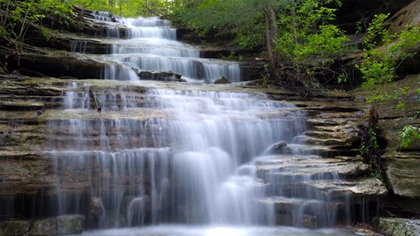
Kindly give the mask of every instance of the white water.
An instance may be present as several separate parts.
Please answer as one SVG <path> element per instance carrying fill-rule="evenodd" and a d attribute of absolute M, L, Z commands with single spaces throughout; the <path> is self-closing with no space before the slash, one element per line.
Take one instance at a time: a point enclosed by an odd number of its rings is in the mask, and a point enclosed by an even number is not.
<path fill-rule="evenodd" d="M 322 236 L 326 235 L 343 236 L 354 236 L 354 233 L 328 229 L 316 230 L 310 230 L 287 227 L 243 227 L 221 226 L 205 227 L 189 226 L 165 225 L 167 226 L 162 226 L 122 229 L 106 230 L 83 233 L 84 236 L 149 236 L 153 235 L 166 236 L 292 236 Z"/>

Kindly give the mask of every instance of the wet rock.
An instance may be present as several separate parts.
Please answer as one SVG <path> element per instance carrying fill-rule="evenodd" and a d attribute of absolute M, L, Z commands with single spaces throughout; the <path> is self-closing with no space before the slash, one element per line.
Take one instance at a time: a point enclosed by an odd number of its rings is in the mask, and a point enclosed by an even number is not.
<path fill-rule="evenodd" d="M 271 149 L 275 151 L 276 150 L 280 149 L 280 148 L 288 146 L 286 145 L 288 144 L 284 141 L 277 143 L 273 145 Z"/>
<path fill-rule="evenodd" d="M 83 232 L 83 223 L 85 219 L 85 217 L 81 215 L 66 215 L 62 216 L 58 216 L 56 220 L 57 220 L 57 235 L 62 235 L 79 234 Z"/>
<path fill-rule="evenodd" d="M 380 217 L 382 218 L 376 218 L 373 220 L 374 226 L 378 232 L 382 233 L 386 235 L 397 236 L 419 236 L 420 234 L 420 220 L 405 219 L 399 218 L 386 218 Z"/>
<path fill-rule="evenodd" d="M 149 195 L 148 197 L 146 194 L 146 196 L 138 197 L 128 197 L 125 199 L 127 212 L 128 211 L 132 214 L 144 214 L 148 211 L 150 211 L 150 205 L 151 207 Z"/>
<path fill-rule="evenodd" d="M 215 82 L 212 83 L 217 84 L 230 84 L 231 82 L 226 77 L 222 76 L 221 77 L 213 81 Z"/>
<path fill-rule="evenodd" d="M 57 235 L 57 219 L 55 218 L 46 218 L 48 219 L 39 220 L 35 221 L 32 227 L 30 234 L 32 236 L 42 236 Z"/>
<path fill-rule="evenodd" d="M 169 81 L 186 82 L 186 80 L 182 79 L 182 75 L 175 73 L 171 71 L 141 71 L 138 75 L 141 79 L 146 80 L 150 80 L 167 81 L 165 82 Z"/>
<path fill-rule="evenodd" d="M 110 210 L 112 211 L 106 212 L 106 217 L 107 221 L 105 223 L 105 227 L 110 228 L 112 228 L 121 227 L 125 225 L 126 220 L 124 215 L 117 212 Z"/>
<path fill-rule="evenodd" d="M 90 214 L 95 217 L 98 217 L 103 215 L 104 211 L 104 207 L 101 199 L 97 197 L 93 197 L 91 200 L 91 207 Z"/>
<path fill-rule="evenodd" d="M 294 219 L 289 214 L 281 215 L 283 214 L 279 214 L 277 215 L 276 216 L 276 225 L 290 226 L 297 227 L 301 227 L 311 229 L 318 229 L 318 220 L 315 216 L 307 215 L 302 215 L 301 219 Z M 295 222 L 299 222 L 298 224 Z"/>

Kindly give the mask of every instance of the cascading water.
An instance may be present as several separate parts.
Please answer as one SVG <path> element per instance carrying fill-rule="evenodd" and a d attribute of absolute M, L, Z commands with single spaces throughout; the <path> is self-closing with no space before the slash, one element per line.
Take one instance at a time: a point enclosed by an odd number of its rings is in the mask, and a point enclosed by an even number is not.
<path fill-rule="evenodd" d="M 128 39 L 114 39 L 110 55 L 96 55 L 97 59 L 114 63 L 103 72 L 103 79 L 124 80 L 135 80 L 134 85 L 146 87 L 143 91 L 133 90 L 128 86 L 94 92 L 101 102 L 101 114 L 89 108 L 96 102 L 89 95 L 89 90 L 96 89 L 88 83 L 71 82 L 62 96 L 62 118 L 51 119 L 48 123 L 50 149 L 43 152 L 55 160 L 55 175 L 59 176 L 56 190 L 58 198 L 52 200 L 48 209 L 54 209 L 56 214 L 84 214 L 90 227 L 101 228 L 171 224 L 139 231 L 128 229 L 123 231 L 109 230 L 87 233 L 86 235 L 227 235 L 274 235 L 307 234 L 305 230 L 262 227 L 278 224 L 273 194 L 286 198 L 294 195 L 282 191 L 282 187 L 268 184 L 266 179 L 275 178 L 279 185 L 288 181 L 274 176 L 265 178 L 258 164 L 261 160 L 273 158 L 269 151 L 273 144 L 283 141 L 293 144 L 293 138 L 306 130 L 305 115 L 292 104 L 270 100 L 265 94 L 251 93 L 232 93 L 219 91 L 217 86 L 200 91 L 200 85 L 186 83 L 176 89 L 158 88 L 164 84 L 138 80 L 137 72 L 148 70 L 169 70 L 181 74 L 189 81 L 205 80 L 210 81 L 220 76 L 225 76 L 235 82 L 240 81 L 239 65 L 231 62 L 201 59 L 198 52 L 191 46 L 175 41 L 175 31 L 169 28 L 169 22 L 156 18 L 140 19 L 120 19 L 128 28 Z M 324 223 L 329 226 L 334 222 L 337 211 L 326 212 Z M 306 158 L 304 153 L 293 153 L 283 158 Z M 300 221 L 304 212 L 296 208 L 293 216 Z M 172 224 L 185 224 L 190 226 L 181 228 Z M 205 229 L 197 227 L 192 225 L 204 225 Z M 108 19 L 102 13 L 99 18 Z"/>
<path fill-rule="evenodd" d="M 170 21 L 155 18 L 118 19 L 121 25 L 110 27 L 107 32 L 99 34 L 98 37 L 109 37 L 103 41 L 109 45 L 109 51 L 110 55 L 90 55 L 97 60 L 109 62 L 108 66 L 103 71 L 101 77 L 106 79 L 121 80 L 138 80 L 140 71 L 151 71 L 155 72 L 170 71 L 182 75 L 182 78 L 188 81 L 200 81 L 211 82 L 222 76 L 226 77 L 232 82 L 240 82 L 240 66 L 235 62 L 217 60 L 200 58 L 200 52 L 192 46 L 176 41 L 176 30 L 170 27 Z M 86 45 L 84 42 L 72 42 L 71 48 L 73 52 L 86 52 Z M 117 26 L 124 27 L 124 36 L 120 36 L 120 30 Z M 104 18 L 101 14 L 98 18 Z"/>

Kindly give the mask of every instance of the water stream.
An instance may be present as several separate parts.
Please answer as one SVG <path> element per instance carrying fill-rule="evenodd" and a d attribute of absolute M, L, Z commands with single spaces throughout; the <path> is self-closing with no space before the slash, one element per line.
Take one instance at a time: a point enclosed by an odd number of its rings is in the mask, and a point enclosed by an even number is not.
<path fill-rule="evenodd" d="M 334 230 L 311 230 L 276 226 L 275 208 L 270 200 L 269 185 L 257 176 L 256 161 L 264 159 L 263 152 L 276 143 L 282 141 L 292 144 L 293 138 L 306 130 L 305 114 L 292 104 L 285 102 L 271 101 L 265 94 L 234 93 L 218 91 L 217 86 L 209 90 L 200 90 L 200 83 L 208 83 L 223 75 L 234 83 L 242 80 L 238 63 L 200 58 L 200 53 L 192 46 L 176 41 L 175 30 L 170 27 L 170 22 L 156 18 L 120 19 L 129 30 L 125 38 L 119 38 L 118 31 L 111 29 L 106 35 L 108 43 L 112 44 L 108 55 L 90 55 L 94 59 L 110 62 L 102 74 L 103 79 L 125 80 L 148 87 L 143 94 L 123 88 L 106 91 L 94 91 L 102 102 L 102 111 L 97 119 L 90 119 L 92 100 L 88 95 L 89 85 L 76 82 L 68 84 L 68 90 L 63 93 L 63 110 L 65 117 L 72 117 L 76 112 L 80 117 L 61 119 L 52 119 L 48 124 L 50 134 L 49 147 L 45 154 L 55 157 L 55 174 L 61 177 L 57 186 L 58 198 L 51 202 L 60 214 L 85 214 L 91 227 L 102 229 L 98 231 L 86 231 L 83 235 L 291 235 L 315 235 L 348 234 Z M 159 87 L 159 83 L 153 83 L 139 80 L 138 73 L 142 71 L 170 71 L 183 75 L 189 83 L 177 85 L 176 89 Z M 83 53 L 83 46 L 78 41 L 72 49 L 76 52 Z M 106 13 L 100 13 L 97 20 L 110 20 Z M 74 182 L 83 183 L 74 191 Z M 336 212 L 332 212 L 329 218 L 334 218 Z M 306 156 L 297 154 L 301 159 Z M 86 210 L 88 204 L 91 210 Z"/>

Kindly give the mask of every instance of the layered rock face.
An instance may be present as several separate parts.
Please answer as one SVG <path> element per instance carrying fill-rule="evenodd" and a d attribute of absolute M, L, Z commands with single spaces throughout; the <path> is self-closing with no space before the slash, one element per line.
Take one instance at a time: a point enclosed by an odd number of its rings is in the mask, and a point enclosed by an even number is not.
<path fill-rule="evenodd" d="M 197 93 L 223 94 L 227 91 L 240 94 L 251 94 L 267 93 L 273 99 L 294 99 L 293 94 L 279 90 L 265 90 L 227 85 L 222 87 L 200 86 L 200 92 L 192 85 L 146 82 L 138 84 L 116 81 L 86 80 L 73 81 L 50 78 L 21 78 L 4 76 L 1 92 L 4 99 L 2 105 L 1 192 L 2 215 L 35 218 L 49 217 L 62 214 L 83 214 L 91 226 L 97 225 L 100 218 L 106 217 L 108 221 L 103 227 L 112 227 L 130 225 L 127 221 L 138 222 L 138 217 L 142 217 L 146 222 L 153 222 L 153 216 L 157 212 L 168 213 L 168 219 L 177 215 L 188 222 L 201 221 L 205 214 L 196 199 L 182 200 L 182 192 L 189 193 L 189 180 L 178 170 L 193 171 L 187 162 L 178 163 L 179 153 L 185 146 L 183 135 L 173 137 L 173 122 L 180 122 L 171 107 L 161 106 L 161 96 L 150 92 L 156 87 L 177 91 L 185 95 Z M 263 117 L 281 118 L 284 127 L 274 133 L 287 132 L 284 141 L 267 148 L 264 154 L 252 162 L 256 165 L 250 169 L 245 165 L 239 168 L 240 173 L 248 174 L 255 167 L 257 181 L 254 186 L 256 192 L 263 190 L 265 197 L 255 197 L 257 206 L 274 206 L 277 224 L 317 228 L 352 219 L 351 215 L 362 218 L 357 208 L 363 206 L 368 213 L 387 193 L 385 186 L 375 178 L 365 178 L 369 173 L 367 167 L 357 155 L 358 141 L 357 125 L 363 119 L 364 109 L 353 103 L 352 98 L 344 93 L 337 92 L 329 95 L 321 93 L 318 101 L 306 102 L 295 102 L 298 107 L 283 107 L 274 112 L 262 109 L 258 114 Z M 232 149 L 240 157 L 239 162 L 246 162 L 259 153 L 255 153 L 259 132 L 233 138 L 242 141 L 234 145 L 244 145 L 238 149 Z M 99 112 L 91 106 L 89 91 L 93 91 L 100 98 L 103 109 Z M 178 194 L 177 206 L 171 205 L 167 193 Z M 164 198 L 156 203 L 156 191 Z M 221 157 L 225 154 L 212 150 L 213 155 Z M 231 128 L 241 133 L 234 121 Z M 295 125 L 298 120 L 303 122 L 300 128 Z M 176 214 L 171 216 L 169 212 L 174 212 L 173 208 L 177 208 Z M 265 103 L 270 101 L 262 100 L 258 103 Z M 231 143 L 225 150 L 231 150 Z M 181 165 L 181 170 L 175 167 Z"/>

